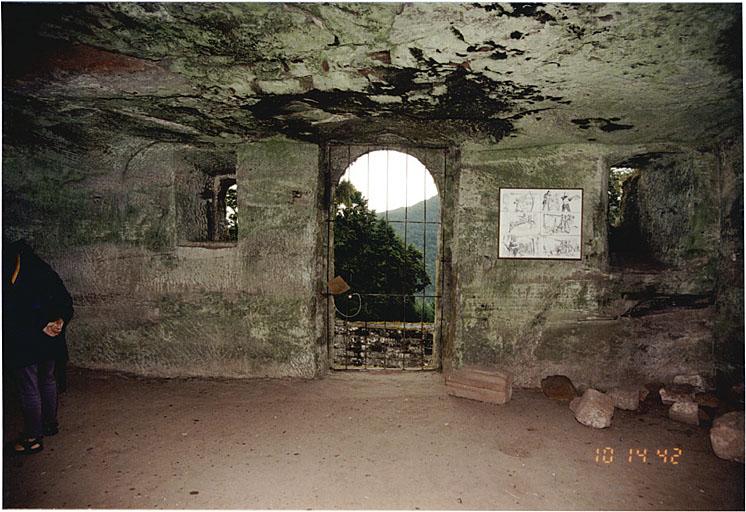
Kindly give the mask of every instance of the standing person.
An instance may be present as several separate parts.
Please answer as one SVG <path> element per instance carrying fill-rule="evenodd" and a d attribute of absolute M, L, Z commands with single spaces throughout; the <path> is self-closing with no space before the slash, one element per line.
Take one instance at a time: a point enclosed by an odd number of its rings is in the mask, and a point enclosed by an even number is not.
<path fill-rule="evenodd" d="M 24 421 L 24 432 L 12 446 L 16 454 L 32 454 L 43 450 L 43 435 L 50 436 L 58 433 L 57 410 L 57 385 L 55 379 L 55 364 L 64 364 L 67 359 L 67 348 L 65 338 L 66 327 L 73 315 L 72 299 L 57 273 L 32 250 L 23 239 L 3 246 L 3 365 L 14 374 L 17 380 Z"/>

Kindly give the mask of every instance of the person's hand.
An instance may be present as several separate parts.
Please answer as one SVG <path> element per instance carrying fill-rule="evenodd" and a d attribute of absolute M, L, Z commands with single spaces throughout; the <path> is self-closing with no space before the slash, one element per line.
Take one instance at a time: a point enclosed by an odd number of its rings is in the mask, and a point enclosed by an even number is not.
<path fill-rule="evenodd" d="M 61 318 L 56 320 L 48 323 L 43 330 L 43 331 L 47 336 L 54 337 L 58 336 L 61 333 L 64 322 Z"/>

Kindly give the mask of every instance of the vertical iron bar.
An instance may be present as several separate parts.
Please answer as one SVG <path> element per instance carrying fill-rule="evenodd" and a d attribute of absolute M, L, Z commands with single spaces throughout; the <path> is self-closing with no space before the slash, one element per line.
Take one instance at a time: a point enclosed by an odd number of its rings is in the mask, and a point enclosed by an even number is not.
<path fill-rule="evenodd" d="M 386 182 L 385 205 L 385 221 L 388 226 L 389 221 L 388 216 L 388 202 L 389 180 L 389 153 L 388 149 L 385 149 L 386 163 Z"/>
<path fill-rule="evenodd" d="M 346 360 L 346 364 L 345 368 L 348 369 L 349 363 L 349 351 L 351 340 L 352 339 L 349 330 L 348 319 L 346 315 L 343 320 L 344 324 L 346 349 L 345 352 Z M 350 164 L 351 156 L 350 151 L 350 147 L 348 144 L 347 149 L 347 165 L 344 174 L 347 175 L 347 180 L 349 184 L 351 182 L 349 173 L 350 171 Z M 349 312 L 349 303 L 348 305 L 348 314 Z M 349 276 L 350 278 L 353 276 Z"/>
<path fill-rule="evenodd" d="M 370 182 L 370 147 L 366 146 L 366 189 L 367 187 L 366 196 L 369 202 L 371 197 Z M 364 321 L 364 334 L 365 338 L 366 354 L 364 364 L 364 366 L 367 370 L 368 365 L 367 354 L 367 347 L 369 343 L 369 338 L 370 332 L 368 328 L 368 322 L 367 315 L 363 314 Z M 363 295 L 360 295 L 361 304 L 360 305 L 362 312 L 362 299 Z"/>
<path fill-rule="evenodd" d="M 385 209 L 385 222 L 387 227 L 389 226 L 388 211 L 388 203 L 389 181 L 389 153 L 388 148 L 385 149 L 386 167 L 386 176 Z M 387 322 L 384 314 L 383 325 L 383 332 L 385 337 L 387 329 Z M 388 294 L 386 299 L 390 300 Z"/>
<path fill-rule="evenodd" d="M 366 195 L 370 201 L 371 194 L 370 189 L 370 148 L 366 147 L 367 168 L 367 172 Z"/>
<path fill-rule="evenodd" d="M 363 369 L 368 369 L 368 346 L 370 342 L 368 330 L 366 329 L 361 337 L 360 336 L 363 350 L 362 358 L 363 357 L 362 365 Z M 370 201 L 370 185 L 369 187 L 370 179 L 370 157 L 369 152 L 366 156 L 366 167 L 367 181 L 366 185 L 368 189 L 367 194 L 368 201 Z M 360 295 L 360 299 L 362 302 L 362 295 Z"/>
<path fill-rule="evenodd" d="M 331 280 L 330 274 L 331 270 L 330 248 L 331 242 L 331 231 L 330 214 L 333 208 L 334 203 L 333 198 L 333 192 L 331 189 L 332 184 L 331 159 L 331 146 L 329 145 L 327 150 L 325 186 L 328 187 L 329 193 L 327 197 L 329 198 L 329 204 L 326 205 L 326 225 L 327 229 L 326 250 L 326 284 Z M 333 300 L 331 294 L 326 294 L 326 308 L 327 344 L 327 350 L 331 365 L 335 367 L 334 339 L 330 333 L 330 323 L 335 320 L 330 318 L 330 300 Z M 328 283 L 326 287 L 328 290 Z"/>
<path fill-rule="evenodd" d="M 405 160 L 405 208 L 404 231 L 404 272 L 406 276 L 409 272 L 407 256 L 408 252 L 407 239 L 408 202 L 408 155 L 403 152 Z M 406 342 L 407 352 L 408 350 L 408 339 L 406 315 L 406 311 L 407 299 L 403 284 L 405 279 L 402 279 L 402 303 L 403 313 L 402 317 L 403 323 L 403 341 Z M 402 368 L 406 370 L 406 357 L 403 349 L 402 352 Z"/>
<path fill-rule="evenodd" d="M 425 267 L 426 275 L 427 273 L 427 230 L 428 226 L 427 221 L 427 175 L 423 175 L 423 202 L 424 206 L 423 211 L 423 260 Z M 423 314 L 425 310 L 425 297 L 426 291 L 423 287 L 421 300 L 422 302 L 421 325 L 422 355 L 422 366 L 424 369 L 425 353 L 425 343 L 424 320 Z"/>
<path fill-rule="evenodd" d="M 440 251 L 440 265 L 441 269 L 440 276 L 441 283 L 440 290 L 440 297 L 437 301 L 439 306 L 433 309 L 439 314 L 439 320 L 440 324 L 438 342 L 437 347 L 438 351 L 442 356 L 443 324 L 443 303 L 445 299 L 444 290 L 446 274 L 444 270 L 445 260 L 445 249 L 444 226 L 442 222 L 442 214 L 446 204 L 448 189 L 448 169 L 447 164 L 448 148 L 443 149 L 443 166 L 444 172 L 443 189 L 443 197 L 441 203 L 441 217 L 440 232 L 441 230 L 439 253 Z M 433 357 L 435 357 L 435 337 L 433 340 Z M 442 361 L 440 363 L 442 367 Z"/>

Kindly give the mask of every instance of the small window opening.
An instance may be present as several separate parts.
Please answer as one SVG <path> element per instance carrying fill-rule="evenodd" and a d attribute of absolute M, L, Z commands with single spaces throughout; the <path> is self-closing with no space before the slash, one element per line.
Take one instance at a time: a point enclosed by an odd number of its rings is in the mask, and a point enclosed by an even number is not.
<path fill-rule="evenodd" d="M 224 202 L 225 206 L 225 220 L 230 240 L 236 241 L 238 237 L 238 215 L 237 192 L 237 184 L 234 183 L 226 189 Z"/>
<path fill-rule="evenodd" d="M 212 153 L 200 153 L 191 156 L 194 166 L 186 172 L 179 174 L 176 179 L 176 193 L 179 240 L 180 245 L 194 245 L 210 247 L 221 247 L 226 244 L 234 245 L 238 238 L 238 204 L 234 154 Z"/>
<path fill-rule="evenodd" d="M 208 226 L 212 223 L 212 229 L 208 228 L 209 236 L 209 240 L 218 242 L 227 241 L 237 241 L 237 206 L 236 199 L 237 186 L 235 178 L 231 177 L 224 177 L 220 176 L 215 178 L 215 182 L 213 188 L 214 193 L 212 203 L 214 207 L 206 209 L 211 219 L 208 219 Z"/>
<path fill-rule="evenodd" d="M 608 198 L 608 217 L 610 226 L 616 228 L 620 226 L 622 218 L 622 211 L 621 207 L 623 195 L 623 183 L 638 170 L 630 167 L 611 167 L 609 175 Z"/>
<path fill-rule="evenodd" d="M 205 230 L 203 240 L 195 241 L 220 242 L 229 242 L 237 240 L 237 210 L 236 197 L 237 185 L 234 177 L 217 176 L 206 180 L 204 189 L 200 197 L 203 203 L 200 209 L 205 217 L 204 221 Z"/>
<path fill-rule="evenodd" d="M 639 201 L 640 170 L 631 166 L 610 167 L 608 189 L 608 220 L 609 258 L 612 266 L 650 266 L 656 264 L 644 236 Z"/>

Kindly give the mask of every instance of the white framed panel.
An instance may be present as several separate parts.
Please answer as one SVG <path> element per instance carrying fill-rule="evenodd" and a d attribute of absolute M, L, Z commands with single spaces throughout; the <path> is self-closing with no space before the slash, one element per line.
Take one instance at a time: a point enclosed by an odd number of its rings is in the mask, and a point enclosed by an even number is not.
<path fill-rule="evenodd" d="M 582 256 L 582 217 L 583 189 L 521 188 L 501 188 L 499 192 L 499 257 L 514 259 L 558 259 L 579 260 Z"/>

